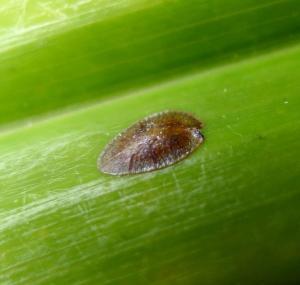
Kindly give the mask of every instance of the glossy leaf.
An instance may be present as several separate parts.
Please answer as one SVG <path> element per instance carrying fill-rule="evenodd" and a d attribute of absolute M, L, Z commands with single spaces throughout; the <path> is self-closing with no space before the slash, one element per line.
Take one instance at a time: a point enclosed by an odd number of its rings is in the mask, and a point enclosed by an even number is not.
<path fill-rule="evenodd" d="M 115 7 L 100 10 L 104 1 L 87 1 L 84 9 L 73 14 L 69 12 L 57 23 L 51 17 L 41 16 L 36 30 L 15 36 L 7 30 L 14 25 L 2 17 L 0 22 L 6 32 L 1 32 L 2 42 L 0 73 L 0 116 L 2 124 L 0 141 L 0 284 L 219 284 L 298 284 L 300 258 L 299 191 L 300 90 L 299 73 L 300 46 L 297 42 L 300 23 L 296 1 L 232 1 L 221 1 L 117 1 Z M 112 138 L 126 127 L 146 116 L 167 109 L 174 109 L 193 113 L 205 122 L 203 147 L 181 163 L 162 170 L 135 176 L 113 177 L 99 173 L 96 166 L 98 155 Z M 37 13 L 35 1 L 28 1 L 32 10 L 28 11 L 29 27 Z M 48 3 L 61 12 L 59 1 Z"/>

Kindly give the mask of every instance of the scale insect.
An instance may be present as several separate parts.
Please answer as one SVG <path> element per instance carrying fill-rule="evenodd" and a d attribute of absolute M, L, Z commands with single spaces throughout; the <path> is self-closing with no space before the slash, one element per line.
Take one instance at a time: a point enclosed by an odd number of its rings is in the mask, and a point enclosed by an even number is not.
<path fill-rule="evenodd" d="M 128 128 L 114 138 L 106 147 L 98 159 L 98 169 L 104 173 L 115 175 L 122 175 L 142 173 L 157 170 L 171 165 L 185 158 L 204 142 L 204 137 L 200 130 L 202 129 L 203 125 L 200 121 L 190 114 L 184 112 L 174 111 L 167 111 L 156 113 L 139 121 Z"/>

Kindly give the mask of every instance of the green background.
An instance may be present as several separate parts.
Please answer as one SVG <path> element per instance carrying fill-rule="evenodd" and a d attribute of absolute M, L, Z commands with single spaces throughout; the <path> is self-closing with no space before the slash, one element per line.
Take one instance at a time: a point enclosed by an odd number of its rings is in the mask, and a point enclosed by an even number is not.
<path fill-rule="evenodd" d="M 13 33 L 12 27 L 20 22 L 20 12 L 13 21 L 14 6 L 8 6 L 0 19 L 0 51 L 0 118 L 2 130 L 0 136 L 0 284 L 273 284 L 299 284 L 300 244 L 300 191 L 299 170 L 300 45 L 298 41 L 300 29 L 298 1 L 183 1 L 116 1 L 114 6 L 107 1 L 67 1 L 64 6 L 58 1 L 48 2 L 55 14 L 41 14 L 37 1 L 29 1 L 24 13 L 21 32 Z M 191 112 L 204 122 L 205 143 L 192 156 L 178 164 L 160 171 L 133 176 L 113 177 L 99 173 L 95 165 L 98 155 L 113 137 L 131 124 L 147 115 L 167 109 Z"/>

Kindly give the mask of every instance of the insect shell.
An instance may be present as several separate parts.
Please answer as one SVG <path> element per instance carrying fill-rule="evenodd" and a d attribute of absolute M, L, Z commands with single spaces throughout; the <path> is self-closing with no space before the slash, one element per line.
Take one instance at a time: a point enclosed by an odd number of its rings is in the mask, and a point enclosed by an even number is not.
<path fill-rule="evenodd" d="M 175 111 L 166 111 L 151 115 L 134 124 L 114 138 L 103 151 L 98 160 L 98 166 L 99 170 L 105 173 L 113 175 L 121 175 L 143 173 L 163 168 L 173 164 L 185 158 L 197 148 L 204 141 L 204 137 L 200 131 L 204 125 L 200 121 L 193 116 L 187 113 Z"/>

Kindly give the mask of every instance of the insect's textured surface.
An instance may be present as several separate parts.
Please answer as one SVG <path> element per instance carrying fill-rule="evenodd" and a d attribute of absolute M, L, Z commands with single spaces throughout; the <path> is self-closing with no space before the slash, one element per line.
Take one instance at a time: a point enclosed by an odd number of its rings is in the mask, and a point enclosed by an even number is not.
<path fill-rule="evenodd" d="M 112 141 L 105 149 L 99 158 L 98 163 L 98 167 L 102 172 L 114 175 L 121 175 L 139 173 L 150 171 L 162 168 L 173 164 L 187 156 L 203 142 L 204 138 L 200 131 L 202 127 L 202 123 L 191 115 L 183 112 L 170 111 L 157 113 L 142 120 L 133 125 L 117 136 Z"/>

